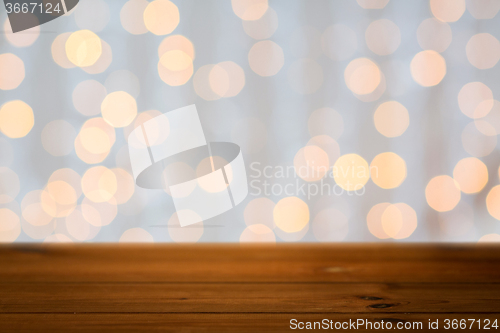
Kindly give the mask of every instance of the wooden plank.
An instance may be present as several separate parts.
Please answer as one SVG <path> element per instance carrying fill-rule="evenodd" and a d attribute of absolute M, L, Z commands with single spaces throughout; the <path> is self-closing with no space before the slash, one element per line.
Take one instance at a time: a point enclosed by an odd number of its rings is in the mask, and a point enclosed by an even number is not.
<path fill-rule="evenodd" d="M 45 331 L 56 332 L 66 332 L 70 331 L 87 332 L 105 331 L 116 332 L 149 332 L 153 331 L 172 332 L 291 332 L 290 320 L 295 319 L 304 323 L 325 320 L 342 323 L 361 319 L 372 322 L 372 327 L 377 322 L 381 325 L 383 320 L 385 327 L 390 323 L 395 332 L 397 325 L 411 325 L 416 332 L 418 323 L 422 323 L 419 332 L 430 332 L 443 331 L 446 319 L 466 320 L 467 329 L 472 322 L 466 319 L 475 319 L 476 330 L 458 330 L 462 331 L 477 331 L 478 319 L 484 324 L 486 319 L 492 322 L 500 316 L 492 314 L 464 313 L 460 314 L 436 314 L 430 313 L 408 314 L 360 314 L 356 315 L 338 314 L 298 314 L 294 313 L 262 314 L 255 313 L 235 314 L 230 313 L 218 314 L 92 314 L 0 314 L 1 332 L 41 332 Z M 433 321 L 438 320 L 439 330 L 428 330 L 429 318 Z M 364 331 L 371 326 L 359 325 L 357 330 Z M 297 329 L 295 331 L 309 331 Z"/>
<path fill-rule="evenodd" d="M 237 244 L 157 245 L 95 245 L 61 246 L 45 245 L 24 245 L 0 247 L 0 283 L 15 282 L 224 282 L 377 282 L 397 283 L 428 282 L 438 283 L 443 282 L 463 283 L 468 282 L 500 283 L 500 252 L 498 246 L 459 245 L 380 244 L 339 244 L 325 245 L 321 244 L 241 246 Z"/>
<path fill-rule="evenodd" d="M 278 313 L 282 312 L 305 313 L 371 313 L 383 311 L 390 313 L 449 312 L 500 312 L 500 286 L 496 284 L 439 284 L 433 283 L 417 284 L 314 283 L 117 283 L 10 283 L 0 285 L 0 313 L 32 312 L 37 313 L 71 313 L 75 312 L 96 313 L 100 312 L 109 313 L 119 312 L 132 313 L 180 313 L 184 312 L 203 313 L 243 313 L 247 312 Z"/>

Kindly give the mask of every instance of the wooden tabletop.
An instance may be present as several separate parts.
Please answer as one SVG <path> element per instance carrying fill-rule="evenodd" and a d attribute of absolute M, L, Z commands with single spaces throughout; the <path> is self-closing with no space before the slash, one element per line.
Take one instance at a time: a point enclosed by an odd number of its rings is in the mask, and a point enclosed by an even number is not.
<path fill-rule="evenodd" d="M 292 331 L 290 326 L 318 322 L 332 324 L 360 320 L 392 326 L 422 324 L 421 332 L 428 331 L 429 319 L 442 329 L 447 320 L 467 320 L 467 331 L 471 324 L 482 326 L 497 319 L 500 326 L 500 247 L 486 245 L 350 244 L 328 245 L 311 244 L 242 246 L 238 244 L 153 245 L 17 245 L 0 247 L 0 332 L 69 331 L 94 331 L 235 332 Z M 371 327 L 362 325 L 359 330 Z"/>

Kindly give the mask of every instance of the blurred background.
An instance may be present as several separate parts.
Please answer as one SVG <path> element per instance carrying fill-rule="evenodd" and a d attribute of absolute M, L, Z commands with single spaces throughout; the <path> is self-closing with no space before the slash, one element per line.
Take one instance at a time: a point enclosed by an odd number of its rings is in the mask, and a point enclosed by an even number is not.
<path fill-rule="evenodd" d="M 500 127 L 500 83 L 499 0 L 441 0 L 419 1 L 371 0 L 342 1 L 268 0 L 196 1 L 138 0 L 81 0 L 74 10 L 46 24 L 13 35 L 4 9 L 0 10 L 0 242 L 280 242 L 399 241 L 422 242 L 461 242 L 500 241 L 500 151 L 496 143 Z M 251 191 L 244 202 L 218 217 L 181 229 L 168 191 L 137 188 L 131 173 L 126 137 L 135 128 L 156 115 L 195 103 L 208 141 L 230 141 L 241 145 Z"/>

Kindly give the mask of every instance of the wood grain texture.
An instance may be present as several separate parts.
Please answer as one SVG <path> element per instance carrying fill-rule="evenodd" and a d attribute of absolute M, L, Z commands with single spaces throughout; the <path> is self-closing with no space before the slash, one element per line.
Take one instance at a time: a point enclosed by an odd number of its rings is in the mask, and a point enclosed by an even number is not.
<path fill-rule="evenodd" d="M 317 244 L 241 246 L 237 244 L 154 245 L 51 245 L 2 245 L 0 252 L 0 331 L 88 331 L 105 330 L 128 331 L 244 332 L 267 331 L 290 331 L 289 319 L 296 318 L 303 321 L 321 320 L 325 318 L 343 320 L 363 318 L 372 320 L 415 321 L 473 318 L 500 319 L 500 247 L 471 245 L 364 244 L 321 245 Z"/>

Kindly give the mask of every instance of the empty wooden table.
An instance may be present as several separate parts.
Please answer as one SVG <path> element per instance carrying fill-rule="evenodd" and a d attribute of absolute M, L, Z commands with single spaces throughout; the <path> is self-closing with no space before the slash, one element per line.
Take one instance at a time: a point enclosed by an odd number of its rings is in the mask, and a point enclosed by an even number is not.
<path fill-rule="evenodd" d="M 500 321 L 500 247 L 484 245 L 318 244 L 241 245 L 237 244 L 153 245 L 53 245 L 36 245 L 10 245 L 0 247 L 0 331 L 91 331 L 114 330 L 118 331 L 213 332 L 245 332 L 290 331 L 321 325 L 321 329 L 375 329 L 377 325 L 385 329 L 410 328 L 424 332 L 429 330 L 429 325 L 438 325 L 441 331 L 449 325 L 451 330 L 483 330 L 489 321 L 489 328 L 495 330 L 495 320 Z"/>

